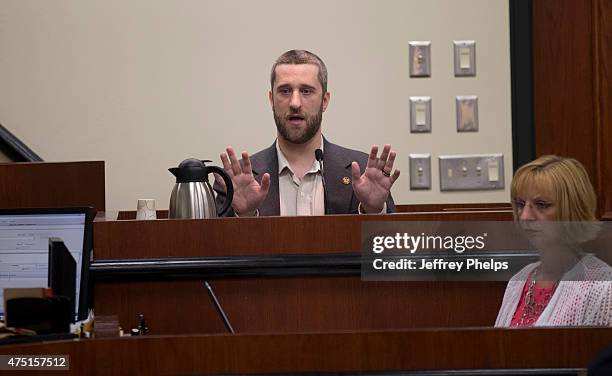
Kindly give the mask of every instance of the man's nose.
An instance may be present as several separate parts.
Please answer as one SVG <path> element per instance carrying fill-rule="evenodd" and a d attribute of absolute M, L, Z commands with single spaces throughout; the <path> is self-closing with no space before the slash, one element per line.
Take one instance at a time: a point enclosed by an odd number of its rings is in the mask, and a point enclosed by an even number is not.
<path fill-rule="evenodd" d="M 294 90 L 291 96 L 290 105 L 290 107 L 293 109 L 300 109 L 301 107 L 301 99 L 300 94 L 298 90 Z"/>

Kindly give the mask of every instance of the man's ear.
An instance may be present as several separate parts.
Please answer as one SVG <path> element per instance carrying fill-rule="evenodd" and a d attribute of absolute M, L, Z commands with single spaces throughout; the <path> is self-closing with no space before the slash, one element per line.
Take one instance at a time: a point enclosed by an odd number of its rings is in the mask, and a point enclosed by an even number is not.
<path fill-rule="evenodd" d="M 273 108 L 273 94 L 271 90 L 269 92 L 269 98 L 270 104 Z"/>
<path fill-rule="evenodd" d="M 329 103 L 330 99 L 330 92 L 326 92 L 323 96 L 322 105 L 322 111 L 324 112 L 326 109 Z"/>

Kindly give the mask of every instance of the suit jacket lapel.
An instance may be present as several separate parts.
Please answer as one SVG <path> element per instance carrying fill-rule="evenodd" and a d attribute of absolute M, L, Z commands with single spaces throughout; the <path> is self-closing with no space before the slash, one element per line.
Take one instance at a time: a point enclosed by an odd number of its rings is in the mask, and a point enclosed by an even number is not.
<path fill-rule="evenodd" d="M 276 148 L 276 141 L 268 148 L 263 150 L 251 159 L 253 173 L 257 181 L 261 183 L 261 179 L 266 172 L 270 174 L 271 181 L 269 191 L 266 198 L 259 208 L 259 212 L 261 216 L 280 216 L 279 183 L 278 158 Z"/>
<path fill-rule="evenodd" d="M 328 207 L 326 211 L 330 214 L 344 214 L 352 212 L 351 207 L 353 196 L 351 167 L 352 159 L 340 148 L 323 138 L 324 146 L 324 164 Z"/>
<path fill-rule="evenodd" d="M 344 214 L 353 212 L 357 208 L 352 208 L 353 194 L 352 183 L 351 164 L 353 160 L 343 149 L 332 143 L 331 143 L 323 136 L 324 148 L 324 161 L 328 208 L 327 209 L 329 214 Z M 276 216 L 280 215 L 279 181 L 278 159 L 275 141 L 269 148 L 263 150 L 259 153 L 251 158 L 253 173 L 259 183 L 264 173 L 269 173 L 271 178 L 271 184 L 267 197 L 259 208 L 260 215 L 265 216 Z"/>

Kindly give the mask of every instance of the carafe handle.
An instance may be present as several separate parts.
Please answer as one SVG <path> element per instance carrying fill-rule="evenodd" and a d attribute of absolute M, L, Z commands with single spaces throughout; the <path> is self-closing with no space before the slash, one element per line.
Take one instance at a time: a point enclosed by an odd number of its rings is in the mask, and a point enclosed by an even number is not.
<path fill-rule="evenodd" d="M 233 198 L 233 186 L 232 181 L 228 174 L 222 168 L 215 166 L 207 166 L 206 169 L 207 174 L 210 173 L 216 173 L 220 175 L 223 179 L 225 183 L 226 187 L 226 195 L 225 200 L 221 208 L 217 210 L 217 215 L 220 217 L 224 215 L 229 209 L 231 205 Z"/>

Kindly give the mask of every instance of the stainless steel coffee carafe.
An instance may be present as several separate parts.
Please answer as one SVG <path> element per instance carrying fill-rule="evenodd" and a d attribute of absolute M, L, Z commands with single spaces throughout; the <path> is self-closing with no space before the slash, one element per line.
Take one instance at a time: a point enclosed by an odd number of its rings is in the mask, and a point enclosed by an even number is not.
<path fill-rule="evenodd" d="M 171 194 L 169 209 L 169 218 L 199 219 L 204 218 L 210 218 L 222 216 L 228 211 L 231 206 L 233 195 L 233 187 L 231 179 L 228 175 L 222 168 L 215 166 L 206 166 L 205 163 L 212 162 L 208 160 L 186 159 L 180 163 L 178 167 L 168 169 L 176 178 L 176 183 Z M 223 179 L 227 189 L 226 194 L 226 198 L 221 208 L 217 210 L 215 199 L 212 188 L 208 180 L 208 175 L 213 172 L 219 174 Z"/>

